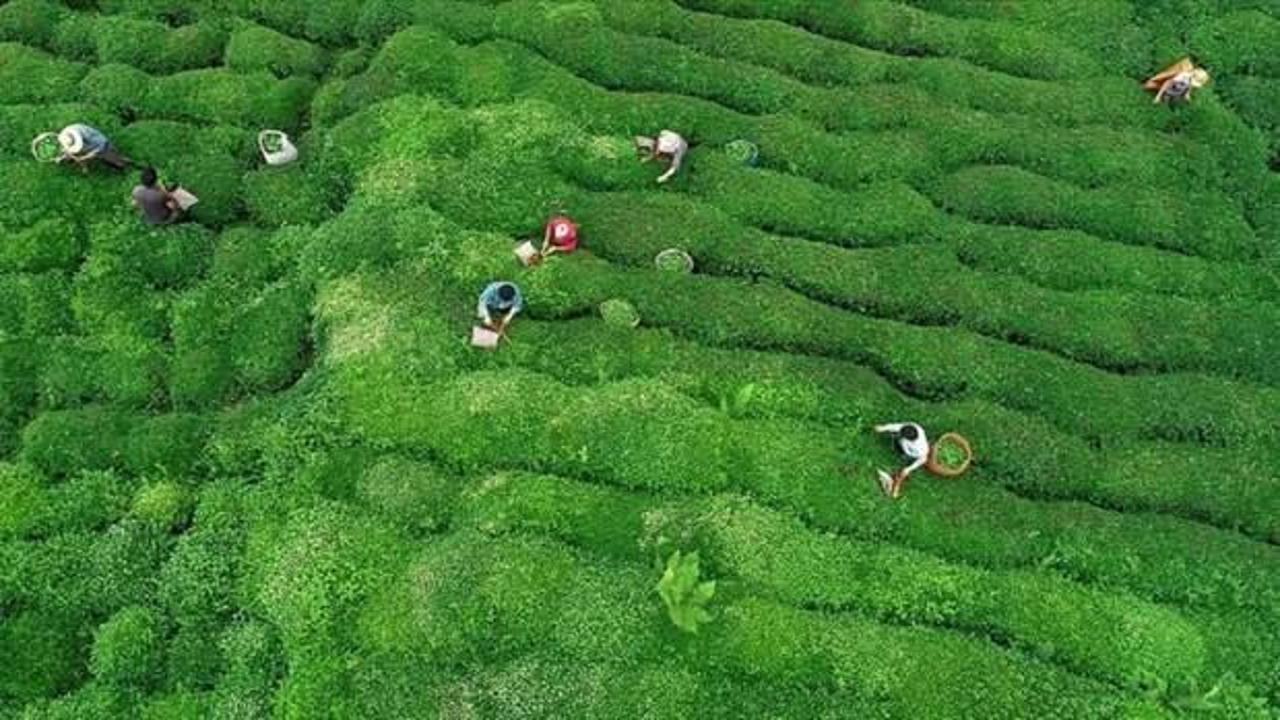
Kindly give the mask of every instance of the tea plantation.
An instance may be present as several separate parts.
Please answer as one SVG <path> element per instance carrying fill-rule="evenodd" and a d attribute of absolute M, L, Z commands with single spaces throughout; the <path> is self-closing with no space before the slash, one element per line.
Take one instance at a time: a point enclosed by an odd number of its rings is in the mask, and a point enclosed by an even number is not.
<path fill-rule="evenodd" d="M 1280 706 L 1280 0 L 0 0 L 0 718 L 42 719 L 779 718 L 1273 718 Z M 148 229 L 128 202 L 138 172 L 36 163 L 31 138 L 77 121 L 102 129 L 120 151 L 200 196 L 186 223 Z M 914 475 L 897 502 L 881 493 L 874 471 L 902 464 L 875 423 L 907 420 L 970 438 L 977 458 L 961 479 Z M 493 279 L 519 283 L 527 305 L 496 352 L 469 347 L 477 294 Z M 581 224 L 582 249 L 525 269 L 511 250 L 559 212 Z M 1189 104 L 1155 105 L 1141 81 L 1185 55 L 1214 76 Z M 677 129 L 693 148 L 670 184 L 635 157 L 632 136 Z M 289 132 L 301 160 L 270 168 L 258 153 L 259 130 Z M 671 247 L 690 254 L 693 273 L 655 268 L 654 256 Z"/>

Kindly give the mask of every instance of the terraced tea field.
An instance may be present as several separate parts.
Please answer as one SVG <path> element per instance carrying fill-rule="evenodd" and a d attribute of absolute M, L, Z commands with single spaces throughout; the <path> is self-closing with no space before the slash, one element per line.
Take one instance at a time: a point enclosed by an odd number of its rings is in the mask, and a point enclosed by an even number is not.
<path fill-rule="evenodd" d="M 0 0 L 0 718 L 413 718 L 1277 718 L 1280 700 L 1280 2 L 1272 0 L 76 0 Z M 31 138 L 76 121 L 102 129 L 120 151 L 200 196 L 188 222 L 149 230 L 127 202 L 138 173 L 35 163 Z M 874 424 L 905 419 L 971 439 L 976 462 L 959 480 L 914 476 L 897 502 L 882 495 L 874 471 L 901 463 Z M 527 306 L 495 353 L 468 347 L 477 294 L 494 279 L 518 282 Z M 511 250 L 559 212 L 581 224 L 582 249 L 525 269 Z M 1141 80 L 1188 54 L 1214 76 L 1186 105 L 1154 105 Z M 633 135 L 679 130 L 693 149 L 671 183 L 635 157 Z M 255 142 L 265 128 L 289 132 L 301 161 L 268 168 Z M 689 253 L 694 271 L 657 269 L 653 258 L 668 247 Z"/>

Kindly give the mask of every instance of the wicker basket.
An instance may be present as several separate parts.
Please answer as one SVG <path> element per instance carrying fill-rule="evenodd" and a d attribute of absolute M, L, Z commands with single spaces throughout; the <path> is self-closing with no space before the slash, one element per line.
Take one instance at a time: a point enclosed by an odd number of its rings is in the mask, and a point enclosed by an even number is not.
<path fill-rule="evenodd" d="M 42 147 L 47 146 L 51 147 L 58 144 L 56 133 L 46 132 L 35 137 L 31 144 L 31 150 L 33 156 L 37 162 L 46 163 L 56 163 L 62 156 L 61 147 L 58 146 L 59 150 L 58 154 L 42 153 Z"/>
<path fill-rule="evenodd" d="M 958 477 L 966 472 L 970 466 L 974 456 L 971 444 L 967 439 L 956 433 L 946 433 L 932 444 L 929 456 L 925 466 L 930 473 L 940 477 L 951 478 Z M 962 464 L 957 467 L 950 467 L 939 464 L 937 456 L 937 448 L 945 442 L 950 442 L 960 447 L 964 452 L 966 457 Z"/>

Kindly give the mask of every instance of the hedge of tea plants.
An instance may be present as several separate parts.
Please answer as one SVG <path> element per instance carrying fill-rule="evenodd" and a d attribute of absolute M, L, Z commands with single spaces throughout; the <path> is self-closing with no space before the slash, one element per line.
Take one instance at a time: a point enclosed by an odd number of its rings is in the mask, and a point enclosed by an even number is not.
<path fill-rule="evenodd" d="M 757 718 L 1280 718 L 1280 196 L 1276 50 L 1280 11 L 1273 1 L 724 0 L 12 0 L 0 4 L 0 423 L 0 718 Z M 961 479 L 913 475 L 898 502 L 883 497 L 875 473 L 902 462 L 874 424 L 905 419 L 971 439 L 977 455 Z M 76 121 L 99 127 L 134 164 L 125 171 L 34 162 L 30 139 Z M 496 279 L 519 283 L 527 306 L 494 353 L 469 348 L 477 292 Z M 146 227 L 128 202 L 140 165 L 201 198 L 181 224 Z M 1140 81 L 1186 54 L 1214 75 L 1189 105 L 1153 106 Z M 512 251 L 560 212 L 581 225 L 581 249 L 526 269 Z M 669 127 L 692 142 L 683 170 L 666 186 L 635 155 L 631 139 Z M 289 132 L 301 159 L 268 167 L 256 143 L 265 129 Z M 692 271 L 659 268 L 654 256 L 672 247 L 692 257 Z M 601 316 L 624 306 L 639 325 Z"/>

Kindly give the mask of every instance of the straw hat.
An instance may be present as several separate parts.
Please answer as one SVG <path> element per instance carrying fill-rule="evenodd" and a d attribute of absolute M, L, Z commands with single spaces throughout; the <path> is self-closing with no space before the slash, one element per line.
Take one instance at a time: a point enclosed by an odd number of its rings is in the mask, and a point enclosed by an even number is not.
<path fill-rule="evenodd" d="M 1190 82 L 1193 88 L 1202 88 L 1210 82 L 1211 78 L 1210 74 L 1205 70 L 1201 68 L 1196 68 L 1190 72 Z"/>
<path fill-rule="evenodd" d="M 83 151 L 85 143 L 83 136 L 78 129 L 69 127 L 61 131 L 58 136 L 58 141 L 65 152 L 74 155 Z"/>
<path fill-rule="evenodd" d="M 572 228 L 570 224 L 564 221 L 555 223 L 554 228 L 554 237 L 558 240 L 566 239 L 572 233 Z"/>

